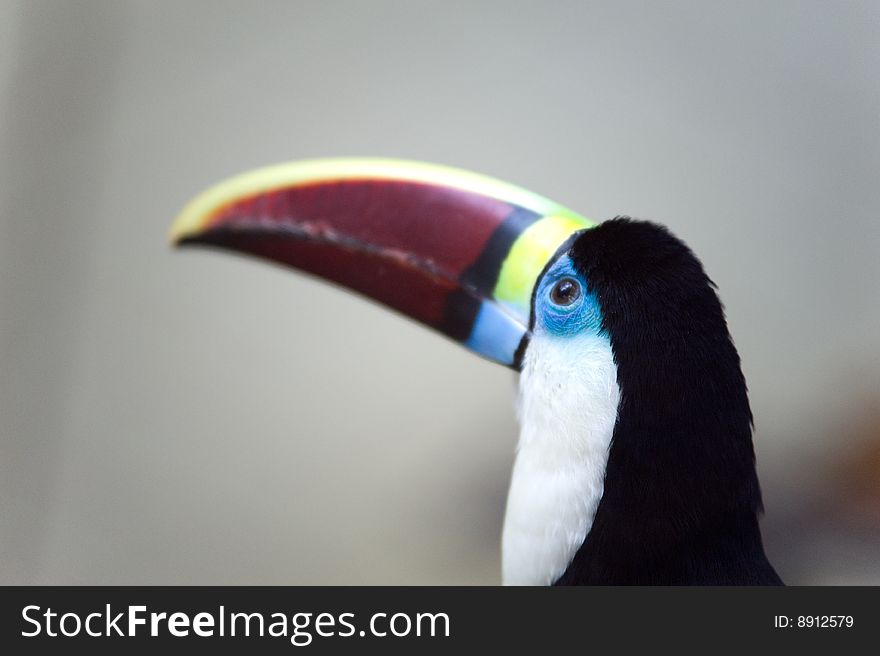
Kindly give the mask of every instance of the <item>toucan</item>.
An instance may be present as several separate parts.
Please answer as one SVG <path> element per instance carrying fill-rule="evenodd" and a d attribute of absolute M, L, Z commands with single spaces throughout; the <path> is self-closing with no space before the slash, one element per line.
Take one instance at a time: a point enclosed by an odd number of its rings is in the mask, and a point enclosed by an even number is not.
<path fill-rule="evenodd" d="M 621 216 L 598 224 L 542 196 L 485 176 L 445 166 L 388 159 L 319 159 L 276 165 L 236 176 L 203 192 L 186 205 L 172 227 L 171 242 L 179 246 L 204 245 L 252 255 L 323 278 L 368 297 L 439 332 L 489 360 L 519 372 L 517 408 L 520 430 L 502 534 L 502 581 L 514 585 L 778 585 L 782 582 L 765 555 L 758 520 L 763 511 L 752 440 L 753 421 L 740 363 L 715 286 L 692 251 L 664 226 Z"/>

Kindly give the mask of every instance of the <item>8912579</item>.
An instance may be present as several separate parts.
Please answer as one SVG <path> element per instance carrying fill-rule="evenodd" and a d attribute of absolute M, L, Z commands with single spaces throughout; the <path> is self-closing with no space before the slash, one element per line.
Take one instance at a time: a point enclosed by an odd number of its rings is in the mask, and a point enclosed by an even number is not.
<path fill-rule="evenodd" d="M 806 615 L 792 616 L 778 615 L 774 617 L 774 628 L 818 628 L 823 629 L 852 628 L 854 625 L 854 618 L 850 615 Z"/>

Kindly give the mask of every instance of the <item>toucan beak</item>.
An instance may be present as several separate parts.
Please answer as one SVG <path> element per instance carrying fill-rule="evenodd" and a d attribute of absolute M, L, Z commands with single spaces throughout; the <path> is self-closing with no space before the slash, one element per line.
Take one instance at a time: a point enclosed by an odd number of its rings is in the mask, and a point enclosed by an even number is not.
<path fill-rule="evenodd" d="M 289 163 L 261 169 L 229 179 L 197 196 L 182 210 L 170 234 L 174 245 L 208 245 L 257 256 L 324 278 L 362 294 L 439 331 L 486 358 L 516 369 L 527 337 L 532 290 L 543 267 L 572 233 L 593 223 L 555 203 L 530 192 L 484 176 L 442 166 L 394 160 L 360 159 L 328 159 Z"/>

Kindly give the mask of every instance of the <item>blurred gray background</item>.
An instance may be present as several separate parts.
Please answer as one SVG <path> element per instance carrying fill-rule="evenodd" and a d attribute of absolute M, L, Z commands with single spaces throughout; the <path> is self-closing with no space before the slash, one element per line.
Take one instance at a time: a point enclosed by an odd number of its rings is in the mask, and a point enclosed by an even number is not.
<path fill-rule="evenodd" d="M 376 155 L 437 161 L 490 174 L 540 192 L 598 220 L 625 213 L 665 222 L 695 249 L 720 288 L 751 390 L 766 515 L 763 523 L 769 556 L 789 583 L 880 583 L 880 85 L 880 5 L 875 2 L 147 2 L 0 0 L 0 583 L 455 584 L 499 582 L 499 531 L 516 435 L 512 374 L 359 298 L 265 264 L 206 251 L 171 252 L 165 234 L 178 209 L 196 192 L 226 176 L 267 163 L 318 156 Z"/>

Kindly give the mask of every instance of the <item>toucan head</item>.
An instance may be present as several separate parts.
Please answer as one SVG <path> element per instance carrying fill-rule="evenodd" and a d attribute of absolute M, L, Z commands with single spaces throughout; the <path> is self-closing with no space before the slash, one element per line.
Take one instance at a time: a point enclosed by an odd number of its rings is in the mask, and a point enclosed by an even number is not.
<path fill-rule="evenodd" d="M 433 164 L 383 159 L 323 159 L 270 166 L 231 178 L 198 195 L 182 210 L 171 231 L 171 242 L 179 246 L 206 245 L 252 255 L 306 272 L 358 292 L 446 335 L 481 356 L 524 373 L 530 360 L 552 376 L 544 386 L 560 390 L 561 403 L 577 404 L 578 398 L 565 399 L 565 390 L 575 390 L 577 376 L 595 376 L 582 366 L 598 348 L 607 350 L 626 403 L 652 412 L 672 408 L 680 417 L 701 401 L 707 408 L 700 416 L 727 419 L 731 412 L 748 433 L 751 416 L 739 363 L 714 286 L 689 248 L 661 225 L 622 217 L 597 224 L 542 196 L 482 175 Z M 744 456 L 751 456 L 751 440 L 737 440 L 748 445 Z M 675 444 L 665 449 L 676 455 Z"/>
<path fill-rule="evenodd" d="M 172 228 L 171 241 L 179 246 L 208 245 L 256 256 L 315 275 L 365 295 L 440 332 L 482 356 L 526 374 L 547 374 L 540 388 L 557 390 L 550 402 L 564 416 L 584 400 L 578 391 L 578 377 L 597 378 L 584 362 L 607 362 L 615 370 L 608 376 L 622 388 L 621 419 L 632 420 L 640 411 L 655 430 L 667 419 L 735 426 L 737 459 L 747 471 L 752 465 L 749 407 L 739 359 L 728 332 L 723 310 L 713 285 L 691 250 L 661 225 L 622 217 L 597 224 L 546 198 L 489 177 L 433 164 L 381 159 L 324 159 L 271 166 L 232 178 L 200 194 L 185 207 Z M 659 448 L 673 459 L 681 454 L 682 444 L 646 437 L 638 447 L 641 454 Z M 710 450 L 707 459 L 730 458 L 730 449 Z M 606 357 L 594 359 L 597 350 L 607 350 Z"/>

